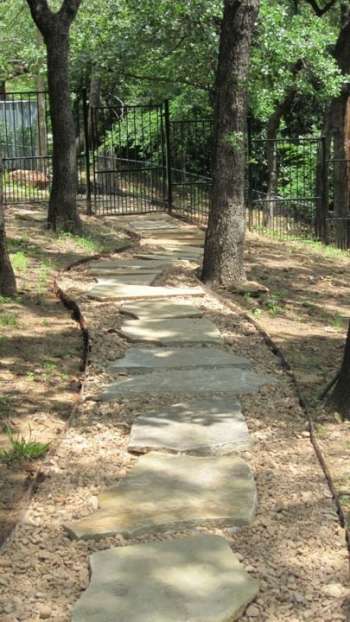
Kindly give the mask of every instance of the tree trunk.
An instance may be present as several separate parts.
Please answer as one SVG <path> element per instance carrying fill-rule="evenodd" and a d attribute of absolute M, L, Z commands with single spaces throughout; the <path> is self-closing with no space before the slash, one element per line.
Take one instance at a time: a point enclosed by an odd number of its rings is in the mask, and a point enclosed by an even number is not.
<path fill-rule="evenodd" d="M 37 152 L 39 157 L 38 168 L 45 173 L 47 172 L 47 168 L 48 160 L 47 162 L 48 150 L 47 128 L 46 107 L 46 82 L 43 73 L 41 73 L 42 66 L 40 64 L 37 68 L 36 86 L 37 90 Z M 43 39 L 40 32 L 37 30 L 37 43 L 40 48 L 43 44 Z"/>
<path fill-rule="evenodd" d="M 296 94 L 296 90 L 293 86 L 285 96 L 283 100 L 279 102 L 274 112 L 269 119 L 267 126 L 266 157 L 267 165 L 267 180 L 266 209 L 263 218 L 263 225 L 266 227 L 272 226 L 274 217 L 278 178 L 278 148 L 277 137 L 281 119 L 290 106 Z M 292 71 L 296 74 L 301 69 L 298 62 Z"/>
<path fill-rule="evenodd" d="M 337 411 L 345 419 L 350 420 L 350 321 L 349 325 L 343 360 L 339 376 L 327 403 L 328 407 Z"/>
<path fill-rule="evenodd" d="M 245 177 L 246 159 L 245 155 L 246 101 L 247 79 L 249 66 L 251 39 L 259 7 L 259 0 L 224 0 L 224 12 L 221 30 L 219 55 L 216 82 L 215 131 L 213 166 L 213 184 L 212 201 L 205 244 L 204 261 L 202 276 L 203 281 L 227 286 L 244 280 L 245 276 L 243 259 L 245 232 Z"/>
<path fill-rule="evenodd" d="M 70 232 L 80 232 L 81 224 L 78 214 L 76 201 L 77 189 L 77 162 L 75 128 L 73 114 L 71 107 L 68 74 L 69 36 L 69 30 L 62 27 L 56 29 L 45 37 L 47 48 L 48 76 L 49 96 L 53 141 L 53 176 L 48 215 L 48 226 L 54 230 L 60 229 Z"/>
<path fill-rule="evenodd" d="M 14 272 L 10 260 L 7 248 L 5 225 L 5 218 L 3 200 L 2 184 L 3 172 L 3 166 L 2 159 L 0 159 L 0 295 L 5 296 L 14 296 L 16 293 L 16 281 Z"/>
<path fill-rule="evenodd" d="M 69 30 L 80 6 L 81 0 L 63 0 L 61 7 L 56 13 L 50 7 L 47 0 L 27 0 L 32 17 L 43 37 L 47 51 L 48 85 L 53 141 L 53 178 L 49 204 L 48 221 L 48 226 L 54 230 L 61 229 L 70 232 L 77 232 L 81 230 L 81 224 L 77 210 L 76 198 L 77 192 L 77 169 L 74 119 L 70 101 L 69 80 Z"/>
<path fill-rule="evenodd" d="M 324 243 L 328 244 L 329 240 L 327 220 L 329 209 L 329 177 L 331 145 L 331 125 L 329 112 L 325 116 L 323 131 L 323 136 L 320 142 L 317 155 L 315 189 L 316 203 L 315 226 L 315 231 L 316 237 Z"/>
<path fill-rule="evenodd" d="M 338 248 L 347 248 L 348 241 L 348 230 L 349 206 L 349 163 L 347 159 L 347 153 L 345 135 L 347 104 L 348 97 L 346 93 L 342 93 L 333 103 L 332 109 L 333 123 L 334 151 L 334 208 L 335 224 L 336 240 Z"/>

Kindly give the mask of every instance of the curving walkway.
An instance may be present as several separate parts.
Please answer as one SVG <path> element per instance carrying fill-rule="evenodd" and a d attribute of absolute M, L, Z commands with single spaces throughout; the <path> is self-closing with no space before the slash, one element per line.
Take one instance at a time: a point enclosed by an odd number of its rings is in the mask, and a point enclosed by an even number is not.
<path fill-rule="evenodd" d="M 199 533 L 198 529 L 223 527 L 235 530 L 253 521 L 256 504 L 256 487 L 250 467 L 238 454 L 250 445 L 250 438 L 237 395 L 257 391 L 263 384 L 274 382 L 273 378 L 256 374 L 249 360 L 234 355 L 225 347 L 218 328 L 185 299 L 205 294 L 201 287 L 163 287 L 152 284 L 162 272 L 180 258 L 201 263 L 203 234 L 194 227 L 181 224 L 168 216 L 135 217 L 128 225 L 141 236 L 141 251 L 133 260 L 96 262 L 90 273 L 98 278 L 88 295 L 103 300 L 121 300 L 125 318 L 121 331 L 131 345 L 125 357 L 111 362 L 108 370 L 118 375 L 114 381 L 102 388 L 99 400 L 112 402 L 121 398 L 140 396 L 174 396 L 170 407 L 146 408 L 133 425 L 129 442 L 129 451 L 142 454 L 133 470 L 114 488 L 106 490 L 100 497 L 98 509 L 85 519 L 67 524 L 66 528 L 79 539 L 117 533 L 127 537 L 167 532 L 167 541 L 121 547 L 96 553 L 91 556 L 92 581 L 74 607 L 72 622 L 228 622 L 236 618 L 257 594 L 258 584 L 247 574 L 223 537 Z M 177 533 L 184 529 L 193 529 L 193 536 L 183 537 Z"/>

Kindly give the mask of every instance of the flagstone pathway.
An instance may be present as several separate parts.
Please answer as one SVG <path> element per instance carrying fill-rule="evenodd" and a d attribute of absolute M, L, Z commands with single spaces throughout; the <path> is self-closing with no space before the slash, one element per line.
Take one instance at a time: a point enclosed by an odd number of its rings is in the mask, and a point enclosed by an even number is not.
<path fill-rule="evenodd" d="M 106 260 L 92 263 L 90 274 L 98 280 L 88 293 L 91 298 L 120 300 L 124 321 L 120 332 L 132 344 L 124 357 L 111 362 L 107 370 L 118 377 L 100 390 L 99 401 L 113 401 L 128 396 L 175 396 L 170 407 L 146 408 L 133 425 L 129 442 L 129 451 L 142 454 L 133 469 L 119 484 L 100 495 L 98 509 L 88 517 L 66 524 L 67 531 L 79 538 L 97 537 L 115 534 L 131 537 L 142 534 L 174 533 L 179 530 L 210 527 L 237 530 L 253 521 L 256 505 L 256 486 L 249 466 L 238 454 L 250 445 L 250 437 L 237 397 L 241 393 L 255 393 L 263 384 L 275 382 L 274 378 L 257 374 L 248 359 L 233 355 L 225 345 L 216 326 L 197 309 L 182 300 L 188 296 L 204 296 L 202 287 L 165 287 L 151 285 L 166 268 L 177 260 L 202 261 L 203 233 L 192 226 L 186 232 L 173 218 L 157 215 L 157 217 L 137 218 L 127 224 L 141 237 L 140 244 L 146 251 L 127 261 Z M 198 534 L 185 538 L 173 537 L 166 541 L 127 546 L 95 553 L 91 557 L 92 576 L 90 585 L 73 610 L 73 622 L 229 622 L 237 618 L 257 594 L 258 585 L 245 571 L 223 537 Z M 179 394 L 186 396 L 179 402 Z"/>

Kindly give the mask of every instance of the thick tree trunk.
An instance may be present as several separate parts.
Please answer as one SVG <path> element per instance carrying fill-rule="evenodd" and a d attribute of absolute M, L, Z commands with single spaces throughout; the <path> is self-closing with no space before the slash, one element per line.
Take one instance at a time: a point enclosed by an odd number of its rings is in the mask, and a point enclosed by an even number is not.
<path fill-rule="evenodd" d="M 3 200 L 2 184 L 3 168 L 2 159 L 0 159 L 0 295 L 7 296 L 14 296 L 16 293 L 16 281 L 14 272 L 10 260 L 7 248 L 5 224 L 5 218 Z"/>
<path fill-rule="evenodd" d="M 70 101 L 69 80 L 69 30 L 79 8 L 81 0 L 63 0 L 61 8 L 54 13 L 46 0 L 27 0 L 34 21 L 43 36 L 47 51 L 48 85 L 53 141 L 53 179 L 49 205 L 48 226 L 54 230 L 61 229 L 70 232 L 80 231 L 81 225 L 77 210 L 76 198 L 77 190 L 77 168 L 74 119 Z"/>
<path fill-rule="evenodd" d="M 75 127 L 71 105 L 68 75 L 69 34 L 68 28 L 60 27 L 46 36 L 48 71 L 49 98 L 53 139 L 53 174 L 52 187 L 49 204 L 48 226 L 54 230 L 60 229 L 70 232 L 76 232 L 81 229 L 81 225 L 77 210 L 76 196 L 77 192 L 77 165 Z"/>
<path fill-rule="evenodd" d="M 337 246 L 343 248 L 347 248 L 347 217 L 349 217 L 349 176 L 347 154 L 345 140 L 345 125 L 347 105 L 347 94 L 343 94 L 334 101 L 332 108 L 333 118 L 334 156 L 334 210 L 336 238 Z"/>
<path fill-rule="evenodd" d="M 245 230 L 245 176 L 246 160 L 245 156 L 246 100 L 247 78 L 249 66 L 251 38 L 259 7 L 259 0 L 225 0 L 221 33 L 216 85 L 215 128 L 212 205 L 210 212 L 206 239 L 202 277 L 205 282 L 210 282 L 227 286 L 244 280 L 245 276 L 243 261 Z"/>
<path fill-rule="evenodd" d="M 329 398 L 328 399 L 328 406 L 329 408 L 337 411 L 345 419 L 350 420 L 350 321 L 349 325 L 343 360 L 340 372 L 339 377 Z"/>

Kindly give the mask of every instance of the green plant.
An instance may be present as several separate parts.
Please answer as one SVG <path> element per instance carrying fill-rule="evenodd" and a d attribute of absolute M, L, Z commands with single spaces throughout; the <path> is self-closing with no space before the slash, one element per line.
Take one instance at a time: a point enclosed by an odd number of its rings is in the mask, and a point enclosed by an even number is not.
<path fill-rule="evenodd" d="M 265 302 L 265 305 L 266 309 L 270 315 L 275 316 L 280 314 L 283 312 L 283 308 L 280 303 L 281 303 L 281 295 L 277 293 L 275 293 L 268 296 Z"/>
<path fill-rule="evenodd" d="M 263 311 L 259 308 L 256 308 L 252 310 L 252 314 L 257 318 L 259 318 L 261 316 L 262 312 Z"/>
<path fill-rule="evenodd" d="M 18 325 L 17 318 L 16 314 L 9 312 L 5 313 L 0 314 L 0 326 L 17 327 Z"/>
<path fill-rule="evenodd" d="M 0 419 L 2 419 L 8 417 L 10 413 L 10 401 L 8 397 L 6 396 L 0 396 Z"/>
<path fill-rule="evenodd" d="M 331 327 L 332 325 L 335 329 L 342 330 L 343 330 L 345 326 L 345 319 L 341 316 L 337 314 L 332 318 L 331 323 Z"/>
<path fill-rule="evenodd" d="M 24 272 L 27 268 L 28 264 L 28 260 L 24 252 L 22 251 L 17 251 L 17 252 L 11 255 L 11 262 L 13 267 L 16 271 L 20 271 Z"/>
<path fill-rule="evenodd" d="M 38 273 L 37 290 L 40 295 L 44 292 L 48 285 L 49 279 L 50 274 L 52 270 L 52 263 L 49 261 L 51 260 L 47 260 L 42 262 L 39 268 Z"/>
<path fill-rule="evenodd" d="M 34 460 L 39 458 L 45 454 L 49 450 L 50 443 L 42 443 L 38 441 L 31 440 L 27 440 L 22 436 L 14 436 L 13 432 L 7 427 L 6 433 L 11 445 L 9 449 L 0 450 L 0 461 L 4 462 L 8 464 L 15 462 L 21 462 L 24 460 Z"/>
<path fill-rule="evenodd" d="M 75 235 L 71 233 L 66 232 L 59 234 L 59 240 L 66 241 L 71 241 L 75 243 L 79 247 L 87 251 L 92 252 L 97 252 L 101 250 L 101 246 L 99 242 L 87 235 Z"/>

